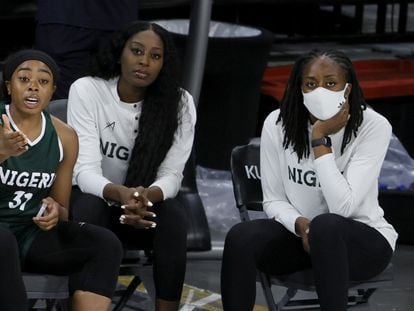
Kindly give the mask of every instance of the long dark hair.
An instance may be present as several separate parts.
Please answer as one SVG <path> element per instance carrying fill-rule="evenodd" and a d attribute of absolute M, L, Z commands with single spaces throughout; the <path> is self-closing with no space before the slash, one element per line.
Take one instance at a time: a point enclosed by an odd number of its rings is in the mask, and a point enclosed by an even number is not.
<path fill-rule="evenodd" d="M 141 185 L 147 187 L 155 180 L 158 167 L 164 159 L 173 142 L 174 135 L 181 120 L 180 111 L 180 104 L 183 93 L 179 84 L 178 59 L 176 49 L 169 32 L 157 24 L 147 22 L 137 21 L 127 25 L 122 31 L 114 33 L 110 40 L 103 43 L 92 62 L 90 75 L 108 80 L 121 75 L 121 65 L 119 61 L 126 42 L 134 35 L 140 32 L 151 29 L 160 37 L 164 45 L 164 58 L 162 68 L 156 80 L 147 87 L 144 98 L 138 126 L 139 130 L 131 156 L 125 182 L 128 187 Z"/>
<path fill-rule="evenodd" d="M 293 66 L 283 98 L 280 104 L 280 114 L 277 123 L 281 121 L 284 131 L 283 147 L 286 149 L 291 145 L 299 160 L 309 157 L 310 151 L 308 129 L 308 124 L 310 115 L 303 103 L 302 87 L 302 75 L 305 67 L 312 61 L 318 58 L 324 57 L 328 57 L 338 64 L 344 70 L 346 77 L 346 82 L 352 84 L 352 88 L 348 97 L 350 118 L 347 123 L 341 147 L 342 154 L 346 146 L 350 142 L 352 135 L 356 136 L 359 127 L 363 120 L 363 112 L 366 108 L 366 103 L 364 99 L 362 90 L 359 84 L 352 62 L 343 52 L 336 50 L 329 50 L 325 51 L 313 50 L 312 51 L 298 58 Z"/>

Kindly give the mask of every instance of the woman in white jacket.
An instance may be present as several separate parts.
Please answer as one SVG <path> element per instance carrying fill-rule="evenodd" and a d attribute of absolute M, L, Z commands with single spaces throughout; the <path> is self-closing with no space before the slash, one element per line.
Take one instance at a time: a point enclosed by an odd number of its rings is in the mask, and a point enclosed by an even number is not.
<path fill-rule="evenodd" d="M 178 310 L 186 266 L 187 220 L 185 210 L 175 198 L 181 186 L 183 169 L 192 149 L 196 116 L 192 96 L 180 87 L 177 58 L 170 34 L 159 25 L 145 22 L 133 22 L 117 32 L 105 45 L 100 48 L 90 75 L 76 80 L 70 88 L 68 102 L 68 122 L 77 132 L 79 139 L 79 155 L 74 171 L 74 185 L 71 208 L 71 218 L 111 228 L 125 245 L 153 251 L 154 259 L 154 280 L 156 292 L 156 310 Z"/>
<path fill-rule="evenodd" d="M 363 280 L 378 275 L 388 264 L 392 256 L 397 237 L 395 230 L 383 217 L 384 213 L 378 203 L 378 177 L 388 146 L 392 130 L 388 120 L 367 107 L 351 61 L 343 52 L 331 50 L 323 52 L 315 50 L 301 57 L 295 62 L 280 108 L 272 112 L 265 121 L 262 132 L 260 153 L 261 179 L 264 199 L 263 207 L 269 219 L 256 220 L 238 224 L 232 228 L 226 237 L 222 270 L 222 295 L 224 310 L 252 310 L 255 298 L 256 269 L 275 275 L 285 274 L 309 268 L 313 268 L 321 310 L 334 311 L 347 310 L 347 293 L 349 281 Z"/>

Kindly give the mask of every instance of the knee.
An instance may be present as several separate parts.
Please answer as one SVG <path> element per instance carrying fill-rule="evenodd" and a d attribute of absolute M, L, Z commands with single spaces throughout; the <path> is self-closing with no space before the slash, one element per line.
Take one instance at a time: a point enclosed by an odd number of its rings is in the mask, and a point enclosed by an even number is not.
<path fill-rule="evenodd" d="M 89 223 L 105 227 L 109 227 L 110 211 L 106 202 L 102 199 L 98 197 L 91 194 L 84 193 L 77 189 L 73 191 L 70 202 L 69 219 L 76 221 L 80 221 Z"/>
<path fill-rule="evenodd" d="M 112 258 L 116 265 L 119 265 L 122 259 L 123 255 L 123 248 L 122 244 L 117 236 L 111 231 L 105 228 L 97 227 L 99 231 L 99 238 L 96 239 L 97 247 L 99 250 L 100 255 L 104 258 Z"/>
<path fill-rule="evenodd" d="M 325 213 L 327 214 L 322 214 L 317 216 L 311 221 L 310 225 L 309 234 L 309 238 L 310 242 L 329 240 L 332 239 L 337 240 L 344 231 L 344 225 L 346 221 L 345 217 L 335 214 L 329 213 Z"/>
<path fill-rule="evenodd" d="M 228 232 L 225 239 L 225 246 L 224 244 L 225 249 L 232 249 L 232 251 L 239 249 L 241 250 L 246 249 L 246 245 L 250 245 L 249 240 L 253 239 L 253 237 L 249 233 L 253 232 L 248 229 L 248 222 L 242 222 L 233 226 Z"/>
<path fill-rule="evenodd" d="M 119 239 L 112 231 L 108 230 L 106 230 L 107 234 L 106 241 L 107 247 L 106 245 L 107 252 L 113 256 L 116 256 L 121 262 L 121 260 L 123 256 L 123 248 L 122 244 Z"/>
<path fill-rule="evenodd" d="M 185 210 L 185 208 L 181 203 L 174 199 L 168 199 L 156 206 L 155 212 L 160 223 L 164 223 L 164 225 L 171 224 L 180 224 L 179 227 L 185 230 L 185 233 L 187 233 L 189 223 L 188 216 Z"/>

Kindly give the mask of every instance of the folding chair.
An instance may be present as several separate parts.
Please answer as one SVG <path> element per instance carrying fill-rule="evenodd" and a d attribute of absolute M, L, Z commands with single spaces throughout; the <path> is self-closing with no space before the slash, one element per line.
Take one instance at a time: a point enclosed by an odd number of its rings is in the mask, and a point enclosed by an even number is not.
<path fill-rule="evenodd" d="M 53 115 L 61 120 L 66 123 L 67 121 L 67 99 L 60 99 L 56 100 L 51 100 L 48 107 L 49 113 Z"/>
<path fill-rule="evenodd" d="M 234 147 L 231 154 L 231 171 L 236 205 L 239 210 L 241 221 L 250 221 L 249 211 L 263 211 L 262 204 L 263 199 L 260 178 L 260 139 L 254 138 L 248 144 Z M 258 271 L 258 280 L 261 284 L 269 310 L 274 311 L 279 311 L 286 307 L 301 307 L 301 310 L 317 308 L 319 306 L 318 299 L 292 299 L 296 294 L 298 290 L 316 292 L 312 270 L 305 270 L 282 276 L 274 276 Z M 369 298 L 374 292 L 378 288 L 392 285 L 393 277 L 392 264 L 388 264 L 390 265 L 379 275 L 371 279 L 360 282 L 352 282 L 350 286 L 350 294 L 348 297 L 348 304 L 353 305 L 367 302 Z M 271 289 L 272 284 L 287 288 L 283 297 L 277 302 L 275 302 Z"/>
<path fill-rule="evenodd" d="M 57 310 L 64 311 L 68 310 L 68 301 L 69 297 L 68 284 L 68 277 L 55 275 L 32 273 L 23 272 L 22 274 L 29 304 L 29 310 Z"/>
<path fill-rule="evenodd" d="M 155 290 L 152 278 L 152 257 L 153 255 L 151 250 L 140 250 L 124 244 L 124 257 L 120 269 L 119 275 L 124 276 L 134 276 L 125 289 L 117 290 L 115 297 L 121 297 L 115 301 L 115 306 L 111 311 L 119 311 L 123 309 L 129 300 L 134 298 L 133 295 L 138 286 L 143 283 L 148 293 L 148 297 L 153 301 L 155 298 Z M 187 260 L 216 260 L 220 257 L 212 252 L 208 252 L 211 250 L 210 243 L 205 243 L 206 234 L 199 230 L 205 226 L 199 226 L 200 221 L 203 221 L 204 214 L 200 214 L 198 209 L 190 210 L 184 205 L 189 213 L 189 220 L 193 222 L 192 226 L 198 230 L 189 230 L 187 237 Z M 199 200 L 199 196 L 183 195 L 183 190 L 180 190 L 176 200 L 183 204 L 182 200 L 187 200 L 187 205 L 195 200 Z"/>
<path fill-rule="evenodd" d="M 68 301 L 69 297 L 68 284 L 68 277 L 55 275 L 31 273 L 23 273 L 23 278 L 29 303 L 30 310 L 41 310 L 50 311 L 55 310 L 64 311 L 68 310 Z M 123 262 L 121 263 L 119 275 L 130 275 L 134 277 L 125 289 L 118 289 L 114 296 L 119 298 L 112 310 L 117 311 L 122 310 L 135 291 L 138 286 L 142 281 L 140 276 L 144 273 L 144 269 L 151 264 L 149 257 L 138 251 L 125 250 Z"/>
<path fill-rule="evenodd" d="M 135 249 L 128 249 L 127 246 L 124 246 L 124 255 L 123 259 L 121 263 L 119 274 L 121 276 L 132 276 L 132 279 L 126 287 L 127 288 L 122 288 L 118 287 L 115 293 L 114 298 L 119 297 L 119 299 L 114 302 L 115 306 L 113 307 L 112 311 L 119 311 L 123 309 L 127 303 L 131 298 L 138 287 L 143 281 L 143 276 L 146 272 L 148 275 L 148 269 L 152 269 L 152 259 L 151 254 L 147 251 Z M 146 288 L 150 299 L 154 299 L 154 294 L 152 289 Z M 152 287 L 152 284 L 145 283 L 145 287 Z"/>

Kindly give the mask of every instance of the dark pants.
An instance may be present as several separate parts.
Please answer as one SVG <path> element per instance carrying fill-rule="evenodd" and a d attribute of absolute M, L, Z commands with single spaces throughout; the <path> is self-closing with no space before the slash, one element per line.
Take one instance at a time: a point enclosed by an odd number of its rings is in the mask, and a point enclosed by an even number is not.
<path fill-rule="evenodd" d="M 24 264 L 24 270 L 29 272 L 46 273 L 61 275 L 69 275 L 69 290 L 72 295 L 75 290 L 87 291 L 111 298 L 112 298 L 117 282 L 121 260 L 123 255 L 122 246 L 118 238 L 109 230 L 90 224 L 81 224 L 74 222 L 61 222 L 51 230 L 40 232 L 34 241 L 26 257 Z"/>
<path fill-rule="evenodd" d="M 256 280 L 256 269 L 274 275 L 285 274 L 309 268 L 313 269 L 321 310 L 329 311 L 333 310 L 338 311 L 346 310 L 349 282 L 368 279 L 375 276 L 385 269 L 392 257 L 392 249 L 386 239 L 376 230 L 362 223 L 333 214 L 324 214 L 314 218 L 310 224 L 309 242 L 311 251 L 309 256 L 303 249 L 301 239 L 286 229 L 282 224 L 270 219 L 261 219 L 237 224 L 229 232 L 226 238 L 223 256 L 221 275 L 221 286 L 223 306 L 224 310 L 252 311 L 255 302 Z"/>
<path fill-rule="evenodd" d="M 14 235 L 9 231 L 0 227 L 0 243 L 1 247 L 0 256 L 0 310 L 28 311 L 28 306 L 25 288 L 21 275 L 19 253 L 17 242 Z"/>
<path fill-rule="evenodd" d="M 155 204 L 153 208 L 157 216 L 154 220 L 157 224 L 156 228 L 152 229 L 137 229 L 128 225 L 120 225 L 119 218 L 123 212 L 119 207 L 113 206 L 108 206 L 105 201 L 95 196 L 83 193 L 75 186 L 72 191 L 71 204 L 70 209 L 71 213 L 70 217 L 75 220 L 87 222 L 110 228 L 128 248 L 133 248 L 151 250 L 153 254 L 153 260 L 154 280 L 157 298 L 165 300 L 174 301 L 180 300 L 185 275 L 186 265 L 186 254 L 187 232 L 188 221 L 184 208 L 177 200 L 171 199 Z"/>

